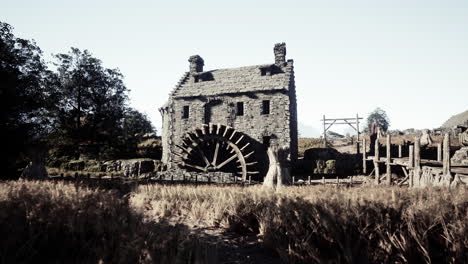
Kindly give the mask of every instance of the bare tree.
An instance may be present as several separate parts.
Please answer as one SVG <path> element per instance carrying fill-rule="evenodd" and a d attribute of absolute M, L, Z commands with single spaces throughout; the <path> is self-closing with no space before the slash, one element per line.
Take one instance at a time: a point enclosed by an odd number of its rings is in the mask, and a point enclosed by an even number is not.
<path fill-rule="evenodd" d="M 284 185 L 289 185 L 291 182 L 291 178 L 288 164 L 288 160 L 289 148 L 285 146 L 281 147 L 275 146 L 271 146 L 273 147 L 268 148 L 267 152 L 269 159 L 269 163 L 270 163 L 268 171 L 263 184 L 264 188 L 272 189 L 278 188 L 282 187 Z"/>

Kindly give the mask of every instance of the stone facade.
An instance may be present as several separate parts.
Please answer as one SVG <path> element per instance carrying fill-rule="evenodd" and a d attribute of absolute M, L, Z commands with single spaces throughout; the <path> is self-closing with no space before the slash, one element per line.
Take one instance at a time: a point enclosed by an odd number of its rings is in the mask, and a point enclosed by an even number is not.
<path fill-rule="evenodd" d="M 181 140 L 189 130 L 210 123 L 227 125 L 246 135 L 255 143 L 256 157 L 263 167 L 267 169 L 266 144 L 290 147 L 292 161 L 297 160 L 297 111 L 293 61 L 286 59 L 286 47 L 284 43 L 274 45 L 275 63 L 237 68 L 203 71 L 204 60 L 198 55 L 189 57 L 190 71 L 185 73 L 171 93 L 168 101 L 160 110 L 163 119 L 162 140 L 163 151 L 162 160 L 167 163 L 169 168 L 173 165 L 175 145 L 181 144 Z"/>

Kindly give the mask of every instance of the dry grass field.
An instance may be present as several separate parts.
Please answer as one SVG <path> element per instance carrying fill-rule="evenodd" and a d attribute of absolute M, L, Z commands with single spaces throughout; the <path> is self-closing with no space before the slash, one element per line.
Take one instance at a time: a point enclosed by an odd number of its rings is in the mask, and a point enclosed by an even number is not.
<path fill-rule="evenodd" d="M 125 192 L 118 191 L 126 188 L 92 188 L 77 184 L 60 182 L 13 181 L 0 183 L 0 225 L 2 237 L 0 241 L 0 263 L 7 263 L 127 263 L 418 263 L 468 263 L 468 192 L 467 188 L 451 189 L 415 189 L 365 186 L 349 188 L 324 186 L 286 187 L 276 192 L 264 190 L 259 186 L 248 187 L 232 186 L 138 185 Z"/>

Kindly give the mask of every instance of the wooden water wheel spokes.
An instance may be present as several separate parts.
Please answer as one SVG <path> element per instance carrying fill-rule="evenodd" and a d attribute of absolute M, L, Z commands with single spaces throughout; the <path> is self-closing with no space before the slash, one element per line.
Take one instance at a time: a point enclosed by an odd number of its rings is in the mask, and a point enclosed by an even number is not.
<path fill-rule="evenodd" d="M 247 179 L 248 175 L 254 175 L 260 173 L 254 169 L 257 162 L 253 160 L 254 156 L 254 152 L 245 135 L 228 126 L 210 123 L 187 133 L 183 138 L 181 145 L 177 145 L 179 151 L 173 154 L 180 158 L 176 162 L 183 168 L 190 171 L 207 172 L 224 172 L 233 173 L 236 177 L 240 176 L 243 180 Z"/>

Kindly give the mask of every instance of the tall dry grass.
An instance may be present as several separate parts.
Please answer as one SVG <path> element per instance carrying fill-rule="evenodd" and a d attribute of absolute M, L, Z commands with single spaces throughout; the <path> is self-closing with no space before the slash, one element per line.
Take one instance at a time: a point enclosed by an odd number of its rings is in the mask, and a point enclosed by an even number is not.
<path fill-rule="evenodd" d="M 77 185 L 55 182 L 18 181 L 0 182 L 0 263 L 175 263 L 179 261 L 196 258 L 197 252 L 193 252 L 193 248 L 202 246 L 195 240 L 188 236 L 188 229 L 182 225 L 172 226 L 160 221 L 144 221 L 142 216 L 129 207 L 128 200 L 117 191 L 90 188 Z"/>
<path fill-rule="evenodd" d="M 371 187 L 339 188 L 323 186 L 295 187 L 286 187 L 277 192 L 266 191 L 260 187 L 184 186 L 142 185 L 124 192 L 119 189 L 106 186 L 99 188 L 60 182 L 13 181 L 0 183 L 0 263 L 218 263 L 216 247 L 209 248 L 189 231 L 192 226 L 225 228 L 241 235 L 256 235 L 262 244 L 287 263 L 468 263 L 468 190 L 463 188 L 457 189 L 426 189 L 416 190 L 393 187 Z"/>
<path fill-rule="evenodd" d="M 131 205 L 145 215 L 147 219 L 189 223 L 194 225 L 217 226 L 238 232 L 257 234 L 266 246 L 276 252 L 286 263 L 468 263 L 468 192 L 465 188 L 455 189 L 433 189 L 415 190 L 393 187 L 332 188 L 328 187 L 289 187 L 275 193 L 264 190 L 260 187 L 164 186 L 140 186 L 130 199 Z"/>

